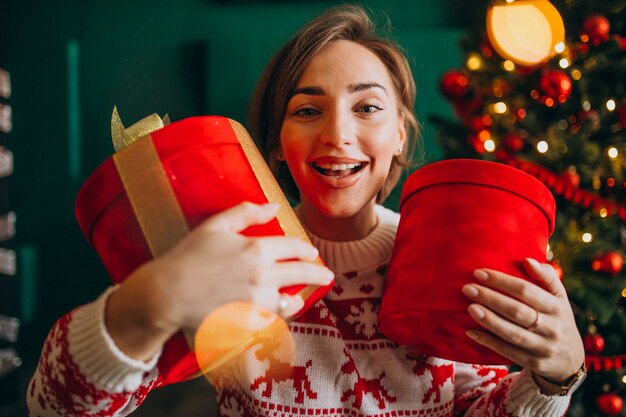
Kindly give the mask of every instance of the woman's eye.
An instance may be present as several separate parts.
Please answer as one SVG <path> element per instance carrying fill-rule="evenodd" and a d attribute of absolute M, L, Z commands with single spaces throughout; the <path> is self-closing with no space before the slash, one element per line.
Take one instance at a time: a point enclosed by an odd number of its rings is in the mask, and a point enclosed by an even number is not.
<path fill-rule="evenodd" d="M 376 106 L 377 105 L 373 105 L 369 104 L 371 105 L 367 105 L 361 106 L 358 110 L 359 112 L 366 113 L 373 113 L 382 110 L 382 107 Z"/>
<path fill-rule="evenodd" d="M 314 116 L 320 113 L 317 109 L 310 107 L 305 107 L 295 110 L 293 114 L 299 116 L 306 116 L 304 117 L 310 116 Z"/>

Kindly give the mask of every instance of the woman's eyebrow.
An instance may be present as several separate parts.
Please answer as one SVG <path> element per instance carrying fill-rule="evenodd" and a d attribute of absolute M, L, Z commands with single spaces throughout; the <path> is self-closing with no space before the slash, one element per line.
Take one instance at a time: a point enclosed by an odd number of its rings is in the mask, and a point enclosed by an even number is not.
<path fill-rule="evenodd" d="M 353 93 L 362 91 L 367 90 L 373 88 L 380 88 L 383 92 L 387 93 L 386 88 L 382 85 L 376 82 L 369 81 L 367 82 L 361 82 L 350 84 L 348 87 L 348 92 Z M 302 86 L 294 89 L 289 96 L 290 98 L 294 96 L 299 94 L 319 96 L 326 94 L 325 90 L 321 87 L 315 86 Z"/>
<path fill-rule="evenodd" d="M 320 87 L 312 86 L 303 86 L 305 87 L 300 87 L 296 88 L 291 92 L 290 97 L 292 97 L 298 94 L 313 95 L 324 95 L 325 93 L 324 89 Z"/>
<path fill-rule="evenodd" d="M 382 89 L 386 94 L 388 92 L 387 91 L 385 87 L 377 82 L 370 81 L 368 82 L 362 82 L 351 84 L 348 87 L 348 91 L 352 93 L 354 92 L 358 92 L 373 88 L 378 88 Z"/>

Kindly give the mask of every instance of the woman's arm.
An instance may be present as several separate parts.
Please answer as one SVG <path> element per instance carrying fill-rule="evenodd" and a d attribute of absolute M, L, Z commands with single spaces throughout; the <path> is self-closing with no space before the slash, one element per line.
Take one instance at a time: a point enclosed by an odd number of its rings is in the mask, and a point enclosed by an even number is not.
<path fill-rule="evenodd" d="M 29 388 L 28 399 L 31 415 L 53 416 L 78 415 L 92 416 L 103 415 L 122 416 L 137 406 L 154 386 L 159 384 L 155 364 L 165 341 L 180 329 L 195 329 L 212 310 L 231 301 L 247 301 L 276 311 L 279 298 L 278 288 L 295 284 L 327 285 L 334 277 L 328 269 L 309 262 L 317 256 L 317 250 L 299 239 L 283 237 L 249 238 L 236 233 L 251 225 L 266 223 L 275 216 L 277 209 L 274 205 L 261 206 L 244 203 L 207 220 L 182 239 L 174 248 L 162 256 L 141 266 L 113 291 L 108 291 L 95 302 L 79 308 L 63 317 L 52 329 L 45 343 L 38 368 Z M 291 315 L 301 308 L 303 300 L 292 296 L 282 314 Z"/>
<path fill-rule="evenodd" d="M 560 385 L 566 386 L 576 377 L 584 360 L 584 351 L 564 287 L 551 266 L 526 259 L 524 266 L 530 277 L 539 282 L 539 286 L 525 280 L 492 270 L 476 270 L 475 275 L 479 284 L 468 284 L 463 289 L 464 294 L 473 301 L 468 310 L 471 316 L 489 332 L 469 331 L 468 336 L 524 367 L 522 372 L 507 374 L 502 368 L 473 365 L 457 364 L 455 384 L 457 393 L 456 408 L 458 415 L 471 416 L 537 416 L 556 417 L 563 416 L 568 408 L 571 392 L 565 394 L 553 388 Z M 545 378 L 551 382 L 544 383 Z"/>

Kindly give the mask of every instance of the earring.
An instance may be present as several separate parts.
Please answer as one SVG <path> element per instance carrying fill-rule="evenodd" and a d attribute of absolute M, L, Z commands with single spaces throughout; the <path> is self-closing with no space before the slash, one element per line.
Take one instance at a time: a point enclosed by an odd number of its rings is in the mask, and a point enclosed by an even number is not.
<path fill-rule="evenodd" d="M 279 161 L 285 161 L 284 155 L 283 155 L 282 151 L 278 151 L 276 154 L 276 159 Z"/>
<path fill-rule="evenodd" d="M 398 156 L 402 153 L 403 149 L 403 145 L 399 146 L 394 155 L 397 156 Z"/>

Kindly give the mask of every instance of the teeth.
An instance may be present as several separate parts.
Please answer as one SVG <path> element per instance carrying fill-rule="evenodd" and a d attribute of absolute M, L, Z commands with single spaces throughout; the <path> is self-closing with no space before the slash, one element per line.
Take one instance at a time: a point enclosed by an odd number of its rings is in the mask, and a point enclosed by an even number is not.
<path fill-rule="evenodd" d="M 363 164 L 361 163 L 337 164 L 319 163 L 315 163 L 315 165 L 322 169 L 325 169 L 335 171 L 350 169 L 353 169 L 361 166 Z"/>

